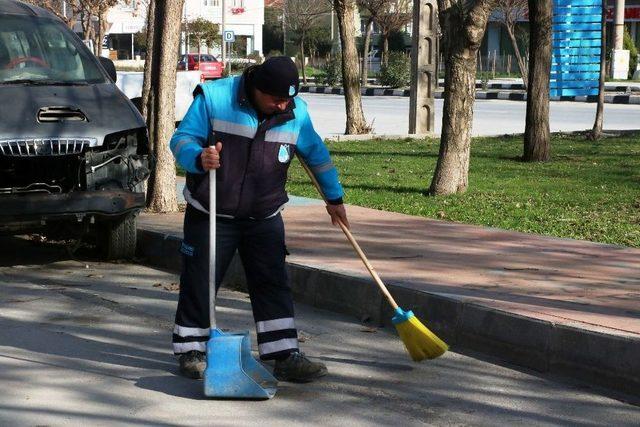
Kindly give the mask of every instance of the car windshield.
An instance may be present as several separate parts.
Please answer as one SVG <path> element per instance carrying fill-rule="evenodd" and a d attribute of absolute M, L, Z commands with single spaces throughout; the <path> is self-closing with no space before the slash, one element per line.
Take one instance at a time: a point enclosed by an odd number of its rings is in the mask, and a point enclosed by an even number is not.
<path fill-rule="evenodd" d="M 189 56 L 191 57 L 193 62 L 217 62 L 217 61 L 214 56 L 207 54 L 203 54 L 199 55 L 198 54 L 194 54 Z"/>
<path fill-rule="evenodd" d="M 74 84 L 101 83 L 105 82 L 105 77 L 80 41 L 61 23 L 48 19 L 7 15 L 0 15 L 0 84 L 24 83 L 47 84 Z"/>

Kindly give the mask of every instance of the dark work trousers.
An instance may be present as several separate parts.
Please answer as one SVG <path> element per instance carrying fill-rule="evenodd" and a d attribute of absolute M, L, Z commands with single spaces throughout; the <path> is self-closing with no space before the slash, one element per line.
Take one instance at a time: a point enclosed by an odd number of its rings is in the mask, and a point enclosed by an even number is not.
<path fill-rule="evenodd" d="M 237 249 L 246 274 L 256 329 L 260 357 L 264 360 L 281 358 L 298 349 L 297 332 L 294 322 L 294 313 L 291 289 L 288 284 L 285 266 L 285 253 L 284 226 L 282 218 L 280 214 L 263 220 L 249 220 L 229 219 L 218 217 L 216 223 L 216 291 Z M 209 266 L 209 216 L 188 204 L 184 221 L 184 238 L 181 250 L 183 263 L 180 281 L 180 290 L 173 337 L 174 354 L 179 354 L 194 350 L 205 352 L 209 333 L 209 286 L 208 282 Z"/>

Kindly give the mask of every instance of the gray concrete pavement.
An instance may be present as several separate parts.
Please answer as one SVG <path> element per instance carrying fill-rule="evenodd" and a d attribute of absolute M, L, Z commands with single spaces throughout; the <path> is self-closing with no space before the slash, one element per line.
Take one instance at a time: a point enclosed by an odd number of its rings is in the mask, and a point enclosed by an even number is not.
<path fill-rule="evenodd" d="M 135 265 L 72 260 L 59 248 L 16 239 L 0 240 L 0 388 L 0 425 L 22 426 L 45 425 L 244 425 L 255 422 L 264 425 L 515 425 L 637 425 L 640 421 L 640 408 L 601 395 L 596 391 L 556 381 L 551 377 L 522 372 L 451 352 L 436 360 L 420 364 L 410 362 L 396 337 L 384 330 L 372 330 L 339 315 L 298 305 L 298 321 L 304 350 L 328 364 L 331 376 L 310 385 L 283 384 L 274 400 L 264 402 L 208 401 L 202 398 L 202 383 L 178 377 L 170 346 L 172 318 L 177 296 L 175 275 Z M 220 319 L 221 327 L 253 329 L 247 295 L 224 290 L 221 296 Z"/>
<path fill-rule="evenodd" d="M 524 132 L 526 108 L 526 103 L 500 100 L 477 100 L 474 105 L 474 113 L 473 136 L 490 136 Z M 402 97 L 362 97 L 366 120 L 373 125 L 374 132 L 380 134 L 406 134 L 408 130 L 409 99 Z M 345 116 L 344 97 L 337 95 L 328 95 L 304 93 L 299 95 L 310 105 L 309 109 L 317 131 L 324 138 L 344 133 L 345 125 Z M 562 102 L 551 102 L 551 132 L 586 130 L 592 128 L 595 114 L 595 105 L 586 103 Z M 640 129 L 640 106 L 607 104 L 605 108 L 605 129 Z M 436 134 L 441 132 L 443 101 L 438 99 L 436 103 Z"/>

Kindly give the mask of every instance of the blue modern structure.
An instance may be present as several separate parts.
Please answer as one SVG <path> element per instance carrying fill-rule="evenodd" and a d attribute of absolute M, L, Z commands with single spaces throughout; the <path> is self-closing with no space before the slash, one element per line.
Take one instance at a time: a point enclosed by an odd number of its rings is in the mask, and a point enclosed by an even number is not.
<path fill-rule="evenodd" d="M 553 53 L 551 69 L 551 96 L 581 96 L 598 95 L 599 85 L 601 46 L 603 19 L 602 0 L 554 0 L 553 45 Z"/>

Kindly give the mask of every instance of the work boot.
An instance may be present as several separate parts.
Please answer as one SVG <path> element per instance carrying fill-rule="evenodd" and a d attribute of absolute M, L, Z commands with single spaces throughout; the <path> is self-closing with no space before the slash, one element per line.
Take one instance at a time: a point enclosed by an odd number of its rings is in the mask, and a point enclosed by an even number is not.
<path fill-rule="evenodd" d="M 276 361 L 273 374 L 279 381 L 300 382 L 309 382 L 326 375 L 328 371 L 325 365 L 321 363 L 311 361 L 302 352 L 293 352 L 285 359 Z"/>
<path fill-rule="evenodd" d="M 206 366 L 206 353 L 195 350 L 192 350 L 179 356 L 180 371 L 184 376 L 195 379 L 202 379 Z"/>

